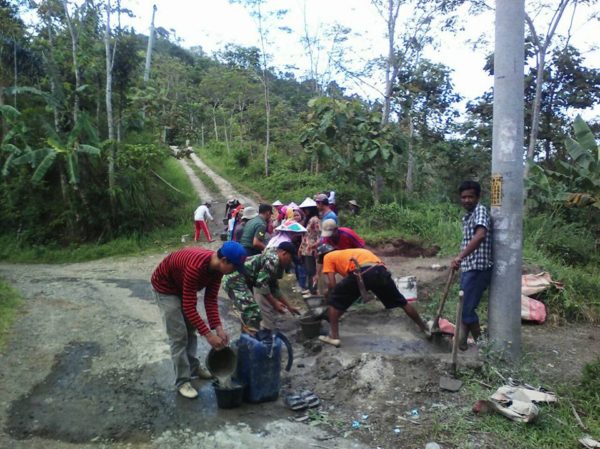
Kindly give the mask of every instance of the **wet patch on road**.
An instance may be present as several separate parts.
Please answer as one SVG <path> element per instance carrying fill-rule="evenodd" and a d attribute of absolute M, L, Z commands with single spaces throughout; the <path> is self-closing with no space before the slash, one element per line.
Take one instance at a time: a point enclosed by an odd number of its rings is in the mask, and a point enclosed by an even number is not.
<path fill-rule="evenodd" d="M 227 422 L 239 422 L 241 417 L 252 426 L 273 413 L 268 404 L 231 410 L 221 410 L 217 408 L 214 392 L 209 381 L 195 383 L 201 396 L 196 400 L 190 400 L 180 397 L 172 386 L 170 359 L 166 359 L 160 364 L 149 365 L 135 371 L 109 371 L 99 374 L 92 374 L 94 359 L 102 359 L 103 352 L 98 344 L 89 342 L 75 342 L 70 344 L 57 356 L 51 373 L 27 394 L 13 402 L 10 406 L 5 430 L 16 439 L 27 439 L 34 436 L 74 443 L 102 441 L 115 441 L 138 442 L 147 441 L 164 432 L 191 429 L 195 431 L 213 431 Z"/>
<path fill-rule="evenodd" d="M 101 279 L 102 282 L 106 283 L 110 283 L 115 285 L 120 288 L 129 290 L 131 292 L 130 297 L 134 297 L 145 300 L 153 300 L 152 294 L 152 290 L 150 282 L 148 279 L 124 279 L 111 278 L 107 279 Z"/>

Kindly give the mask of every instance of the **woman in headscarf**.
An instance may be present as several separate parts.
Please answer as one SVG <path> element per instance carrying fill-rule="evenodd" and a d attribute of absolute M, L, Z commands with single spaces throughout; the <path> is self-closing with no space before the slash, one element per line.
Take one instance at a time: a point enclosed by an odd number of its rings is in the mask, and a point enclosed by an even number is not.
<path fill-rule="evenodd" d="M 304 226 L 306 230 L 302 237 L 302 241 L 300 246 L 299 253 L 303 260 L 307 278 L 307 288 L 303 292 L 304 295 L 317 294 L 317 287 L 315 279 L 316 273 L 316 250 L 320 241 L 321 227 L 321 223 L 316 202 L 312 199 L 308 197 L 299 206 L 305 217 Z"/>

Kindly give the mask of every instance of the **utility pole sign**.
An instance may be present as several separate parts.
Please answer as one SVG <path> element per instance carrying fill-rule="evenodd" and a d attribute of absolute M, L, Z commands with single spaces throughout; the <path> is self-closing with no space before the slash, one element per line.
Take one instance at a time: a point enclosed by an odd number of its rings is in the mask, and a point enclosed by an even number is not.
<path fill-rule="evenodd" d="M 521 354 L 521 317 L 520 312 L 523 228 L 524 116 L 524 0 L 496 0 L 494 76 L 493 131 L 491 205 L 494 264 L 490 289 L 489 314 L 489 333 L 492 344 L 504 352 L 509 359 L 516 360 Z"/>

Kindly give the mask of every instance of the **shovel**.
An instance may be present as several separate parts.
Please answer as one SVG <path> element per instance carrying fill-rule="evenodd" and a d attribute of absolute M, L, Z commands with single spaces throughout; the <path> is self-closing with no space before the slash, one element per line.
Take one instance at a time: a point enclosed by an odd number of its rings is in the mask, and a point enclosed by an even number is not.
<path fill-rule="evenodd" d="M 458 391 L 462 386 L 463 382 L 457 379 L 456 379 L 458 355 L 459 335 L 461 331 L 463 303 L 464 292 L 461 290 L 459 293 L 459 302 L 457 307 L 456 326 L 453 341 L 451 363 L 451 373 L 452 377 L 444 376 L 440 377 L 439 384 L 441 389 L 453 392 Z"/>
<path fill-rule="evenodd" d="M 455 268 L 450 268 L 442 297 L 432 324 L 431 331 L 432 336 L 441 334 L 439 326 L 439 321 L 443 312 L 444 306 L 449 293 L 450 287 L 454 279 L 456 272 Z"/>

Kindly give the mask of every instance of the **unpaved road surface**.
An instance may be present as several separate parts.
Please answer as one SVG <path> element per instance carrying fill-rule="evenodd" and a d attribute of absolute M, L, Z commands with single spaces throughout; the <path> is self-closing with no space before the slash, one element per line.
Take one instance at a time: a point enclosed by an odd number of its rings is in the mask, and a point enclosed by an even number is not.
<path fill-rule="evenodd" d="M 449 346 L 428 343 L 400 310 L 385 311 L 378 302 L 360 305 L 345 315 L 340 325 L 343 345 L 339 350 L 302 337 L 297 321 L 286 315 L 281 326 L 292 340 L 296 357 L 291 372 L 283 375 L 282 396 L 291 391 L 312 390 L 321 398 L 321 408 L 308 416 L 312 425 L 295 420 L 304 415 L 287 410 L 281 400 L 262 404 L 246 404 L 234 410 L 218 410 L 210 381 L 196 381 L 201 398 L 191 401 L 178 396 L 173 387 L 174 382 L 166 338 L 157 307 L 151 299 L 149 276 L 164 255 L 107 259 L 84 263 L 57 265 L 0 265 L 0 275 L 21 292 L 26 301 L 0 356 L 0 448 L 31 449 L 111 448 L 193 449 L 216 448 L 423 448 L 430 437 L 440 412 L 469 413 L 470 405 L 462 395 L 439 391 L 438 380 L 447 367 Z M 525 349 L 543 370 L 555 373 L 557 381 L 577 379 L 582 365 L 599 354 L 599 328 L 592 326 L 552 328 L 548 326 L 528 326 L 524 328 Z M 448 264 L 444 259 L 389 257 L 385 263 L 396 276 L 416 275 L 423 292 L 436 289 L 444 282 L 445 272 L 430 269 L 431 264 Z M 227 331 L 235 338 L 240 327 L 231 315 L 228 300 L 221 297 L 221 313 Z M 503 447 L 500 440 L 490 442 L 466 439 L 474 447 Z M 294 280 L 289 274 L 282 284 L 299 305 L 301 298 L 290 291 Z M 460 355 L 463 362 L 477 364 L 476 350 Z M 419 426 L 406 421 L 416 409 L 421 414 Z M 215 206 L 215 222 L 223 215 L 222 201 Z M 198 348 L 201 360 L 207 352 L 207 345 Z M 208 245 L 216 249 L 218 241 Z"/>

